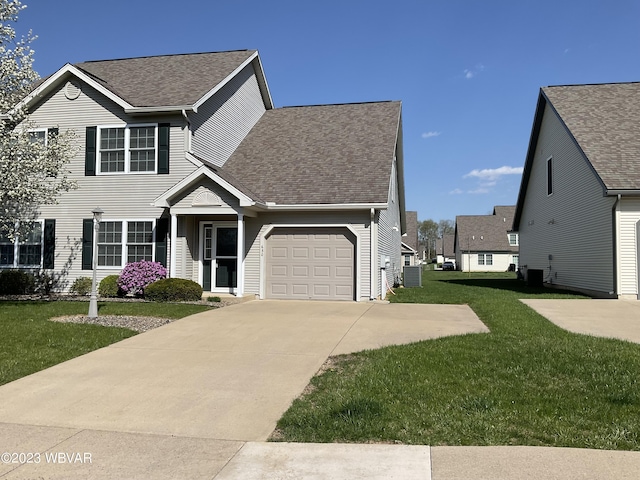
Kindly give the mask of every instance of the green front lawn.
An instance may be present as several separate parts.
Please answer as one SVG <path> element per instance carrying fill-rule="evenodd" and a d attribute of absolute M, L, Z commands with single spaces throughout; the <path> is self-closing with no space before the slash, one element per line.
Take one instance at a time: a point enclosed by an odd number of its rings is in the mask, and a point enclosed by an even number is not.
<path fill-rule="evenodd" d="M 134 335 L 137 333 L 129 329 L 91 325 L 51 322 L 46 319 L 53 317 L 88 313 L 88 302 L 69 302 L 65 301 L 47 302 L 22 302 L 0 301 L 0 385 L 4 384 L 43 369 Z M 145 303 L 123 303 L 99 302 L 99 315 L 125 315 L 179 318 L 205 310 L 209 307 L 194 305 Z"/>
<path fill-rule="evenodd" d="M 472 334 L 385 348 L 337 358 L 337 363 L 328 371 L 312 380 L 311 393 L 295 401 L 279 422 L 275 440 L 303 442 L 388 442 L 436 445 L 541 445 L 609 449 L 640 450 L 640 345 L 614 340 L 572 334 L 557 327 L 520 302 L 518 298 L 577 298 L 569 293 L 529 289 L 510 274 L 469 274 L 458 272 L 427 271 L 423 278 L 423 288 L 397 289 L 392 301 L 405 302 L 468 304 L 491 330 L 490 334 Z"/>

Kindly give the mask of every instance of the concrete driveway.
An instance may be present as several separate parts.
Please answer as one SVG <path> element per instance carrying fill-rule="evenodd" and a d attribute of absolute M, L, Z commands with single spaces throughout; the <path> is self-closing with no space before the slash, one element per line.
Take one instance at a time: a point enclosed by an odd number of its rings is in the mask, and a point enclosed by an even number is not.
<path fill-rule="evenodd" d="M 572 332 L 602 337 L 613 338 L 640 343 L 640 302 L 635 300 L 595 299 L 523 299 L 521 301 L 558 326 Z"/>
<path fill-rule="evenodd" d="M 20 478 L 25 474 L 50 478 L 90 477 L 95 478 L 213 478 L 241 448 L 246 453 L 245 442 L 266 441 L 279 418 L 329 356 L 450 335 L 489 331 L 468 306 L 331 302 L 253 301 L 195 315 L 90 353 L 0 387 L 0 450 L 11 452 L 61 451 L 92 454 L 99 465 L 30 465 L 0 464 L 0 478 Z M 400 465 L 415 466 L 415 449 L 401 449 L 390 457 L 393 471 L 412 478 Z M 380 464 L 371 464 L 364 477 L 386 471 Z M 424 454 L 418 454 L 418 464 L 423 467 Z M 382 458 L 373 447 L 371 456 Z M 401 451 L 414 452 L 404 458 Z"/>

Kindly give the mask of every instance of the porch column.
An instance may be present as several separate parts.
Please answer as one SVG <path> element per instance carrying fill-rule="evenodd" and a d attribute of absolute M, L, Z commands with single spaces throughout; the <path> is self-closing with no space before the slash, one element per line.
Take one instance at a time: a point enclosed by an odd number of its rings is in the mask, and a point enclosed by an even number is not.
<path fill-rule="evenodd" d="M 170 259 L 169 278 L 176 278 L 176 266 L 177 236 L 177 214 L 171 214 L 170 233 Z"/>
<path fill-rule="evenodd" d="M 244 215 L 238 212 L 237 233 L 237 280 L 236 297 L 242 297 L 244 293 L 245 262 L 244 254 L 245 248 Z"/>

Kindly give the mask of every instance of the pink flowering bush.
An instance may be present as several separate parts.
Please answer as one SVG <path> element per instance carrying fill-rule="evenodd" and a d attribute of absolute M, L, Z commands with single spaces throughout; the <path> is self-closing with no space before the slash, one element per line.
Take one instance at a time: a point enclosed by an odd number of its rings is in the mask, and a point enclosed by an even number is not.
<path fill-rule="evenodd" d="M 124 267 L 118 279 L 117 283 L 121 290 L 126 294 L 143 295 L 146 287 L 152 283 L 160 279 L 166 278 L 167 274 L 167 270 L 161 263 L 142 260 L 143 261 L 129 263 Z"/>

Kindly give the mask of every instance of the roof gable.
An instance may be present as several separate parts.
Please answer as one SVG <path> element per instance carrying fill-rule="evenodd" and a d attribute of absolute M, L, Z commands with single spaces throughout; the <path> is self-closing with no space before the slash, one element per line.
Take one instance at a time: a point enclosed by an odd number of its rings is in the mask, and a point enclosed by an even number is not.
<path fill-rule="evenodd" d="M 73 65 L 66 65 L 52 75 L 37 83 L 34 89 L 21 103 L 29 105 L 72 76 L 79 78 L 121 106 L 128 113 L 144 113 L 164 111 L 194 110 L 223 86 L 241 70 L 252 63 L 256 72 L 266 107 L 271 109 L 273 105 L 257 51 L 241 51 L 183 54 L 84 62 Z"/>
<path fill-rule="evenodd" d="M 265 201 L 286 205 L 315 204 L 387 204 L 390 180 L 399 135 L 401 102 L 380 102 L 375 103 L 289 107 L 267 111 L 224 165 L 224 170 L 238 178 L 242 178 L 245 185 Z"/>
<path fill-rule="evenodd" d="M 608 190 L 640 190 L 640 136 L 638 132 L 640 125 L 640 83 L 623 83 L 618 84 L 581 85 L 546 87 L 541 90 L 581 149 Z"/>
<path fill-rule="evenodd" d="M 495 206 L 493 215 L 457 216 L 455 233 L 456 239 L 455 248 L 459 248 L 463 251 L 471 250 L 472 251 L 503 252 L 518 251 L 518 247 L 510 246 L 508 234 L 512 229 L 512 225 L 516 207 L 514 206 Z"/>

